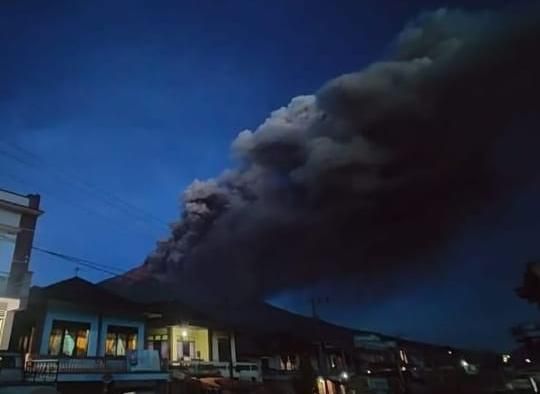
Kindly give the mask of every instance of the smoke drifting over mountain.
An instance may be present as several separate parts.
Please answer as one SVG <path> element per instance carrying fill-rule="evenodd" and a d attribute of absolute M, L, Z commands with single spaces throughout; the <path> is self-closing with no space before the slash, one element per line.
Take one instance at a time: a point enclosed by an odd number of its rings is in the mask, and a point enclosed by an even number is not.
<path fill-rule="evenodd" d="M 526 13 L 506 14 L 494 13 L 470 14 L 459 11 L 440 10 L 422 15 L 406 27 L 396 40 L 394 55 L 361 71 L 341 76 L 328 82 L 315 94 L 296 97 L 286 106 L 275 111 L 255 130 L 243 130 L 232 143 L 232 151 L 239 162 L 238 168 L 226 171 L 214 179 L 193 182 L 183 193 L 182 218 L 173 225 L 171 237 L 158 246 L 139 271 L 161 279 L 179 283 L 179 287 L 208 288 L 258 296 L 331 278 L 358 276 L 367 281 L 390 272 L 426 270 L 426 265 L 403 262 L 428 261 L 458 232 L 468 217 L 501 198 L 512 184 L 499 176 L 499 141 L 524 114 L 538 111 L 540 20 L 536 9 Z"/>

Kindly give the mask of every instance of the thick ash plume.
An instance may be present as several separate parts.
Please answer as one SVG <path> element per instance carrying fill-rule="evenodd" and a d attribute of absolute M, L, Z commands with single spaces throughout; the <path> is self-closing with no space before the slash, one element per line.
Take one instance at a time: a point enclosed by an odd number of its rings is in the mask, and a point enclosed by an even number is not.
<path fill-rule="evenodd" d="M 404 261 L 432 261 L 429 257 L 443 249 L 469 216 L 502 197 L 509 184 L 503 184 L 498 175 L 495 152 L 499 140 L 522 114 L 538 111 L 540 19 L 536 8 L 520 14 L 485 13 L 472 15 L 464 12 L 443 10 L 423 15 L 405 28 L 396 41 L 394 57 L 371 65 L 362 71 L 341 76 L 325 84 L 316 94 L 296 97 L 286 106 L 275 111 L 255 131 L 242 131 L 231 145 L 240 166 L 208 181 L 195 181 L 183 194 L 183 217 L 174 225 L 171 238 L 161 243 L 145 264 L 143 272 L 180 283 L 179 287 L 231 292 L 258 296 L 327 279 L 360 275 L 365 281 L 392 272 L 426 270 L 426 266 L 418 263 L 403 265 Z"/>

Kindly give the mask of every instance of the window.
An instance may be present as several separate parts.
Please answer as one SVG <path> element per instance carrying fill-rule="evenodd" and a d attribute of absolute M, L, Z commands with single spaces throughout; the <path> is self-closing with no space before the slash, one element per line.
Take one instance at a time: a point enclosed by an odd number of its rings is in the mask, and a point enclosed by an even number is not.
<path fill-rule="evenodd" d="M 15 247 L 16 235 L 3 232 L 0 235 L 0 271 L 7 273 L 10 272 L 14 253 Z M 3 211 L 2 214 L 12 214 L 9 212 Z"/>
<path fill-rule="evenodd" d="M 7 306 L 8 305 L 4 303 L 0 303 L 0 338 L 1 338 L 3 334 L 3 330 Z"/>
<path fill-rule="evenodd" d="M 127 351 L 136 350 L 137 346 L 137 335 L 138 329 L 134 327 L 112 326 L 108 326 L 107 333 L 105 354 L 108 356 L 125 356 Z"/>
<path fill-rule="evenodd" d="M 85 323 L 73 322 L 54 320 L 49 339 L 49 345 L 48 354 L 50 355 L 59 356 L 57 355 L 72 357 L 84 357 L 87 355 L 90 324 Z"/>
<path fill-rule="evenodd" d="M 231 349 L 230 342 L 229 338 L 225 337 L 221 337 L 219 338 L 218 339 L 218 357 L 219 361 L 224 362 L 230 362 L 231 360 Z"/>
<path fill-rule="evenodd" d="M 155 335 L 147 337 L 148 345 L 148 350 L 157 350 L 159 353 L 162 359 L 169 359 L 169 352 L 168 335 Z"/>
<path fill-rule="evenodd" d="M 192 342 L 185 341 L 183 342 L 182 343 L 182 355 L 185 357 L 191 357 L 192 353 L 190 350 L 191 350 Z"/>
<path fill-rule="evenodd" d="M 186 361 L 191 360 L 196 358 L 195 346 L 195 342 L 193 341 L 186 340 L 182 340 L 177 342 L 177 345 L 178 359 Z"/>

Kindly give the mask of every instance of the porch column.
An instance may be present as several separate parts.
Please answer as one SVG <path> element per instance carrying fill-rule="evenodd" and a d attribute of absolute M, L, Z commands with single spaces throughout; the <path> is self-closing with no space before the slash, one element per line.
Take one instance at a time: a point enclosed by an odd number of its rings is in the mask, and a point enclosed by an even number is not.
<path fill-rule="evenodd" d="M 219 354 L 218 337 L 215 331 L 213 331 L 212 334 L 212 348 L 211 346 L 212 352 L 212 361 L 217 362 L 219 361 Z"/>
<path fill-rule="evenodd" d="M 11 334 L 15 312 L 15 310 L 6 310 L 4 320 L 3 326 L 3 330 L 0 326 L 1 331 L 0 332 L 0 350 L 8 350 L 10 342 Z"/>
<path fill-rule="evenodd" d="M 208 347 L 209 351 L 208 358 L 209 361 L 213 361 L 214 360 L 213 339 L 213 331 L 212 329 L 208 329 Z"/>
<path fill-rule="evenodd" d="M 230 344 L 231 360 L 234 364 L 235 363 L 237 362 L 236 347 L 236 341 L 234 332 L 231 332 L 230 335 Z"/>
<path fill-rule="evenodd" d="M 176 361 L 177 349 L 177 342 L 176 342 L 174 326 L 168 326 L 167 329 L 168 332 L 169 350 L 170 355 L 169 362 L 173 362 Z"/>

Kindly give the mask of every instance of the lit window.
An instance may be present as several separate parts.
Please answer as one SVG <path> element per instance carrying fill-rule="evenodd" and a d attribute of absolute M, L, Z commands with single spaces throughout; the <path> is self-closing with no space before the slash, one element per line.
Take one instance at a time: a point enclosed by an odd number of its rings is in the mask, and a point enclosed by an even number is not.
<path fill-rule="evenodd" d="M 105 354 L 108 356 L 125 356 L 128 351 L 137 349 L 137 328 L 131 327 L 109 326 L 107 330 L 105 349 Z"/>
<path fill-rule="evenodd" d="M 169 359 L 169 352 L 168 335 L 155 335 L 147 337 L 147 346 L 149 350 L 157 350 L 159 353 L 162 359 Z"/>
<path fill-rule="evenodd" d="M 84 357 L 87 355 L 90 324 L 83 323 L 62 321 L 54 320 L 52 329 L 49 338 L 49 345 L 48 354 L 56 356 L 61 355 L 71 357 Z"/>
<path fill-rule="evenodd" d="M 177 348 L 178 355 L 177 355 L 179 360 L 183 360 L 185 361 L 189 360 L 194 359 L 196 358 L 195 345 L 195 341 L 184 340 L 182 341 L 178 341 Z"/>

